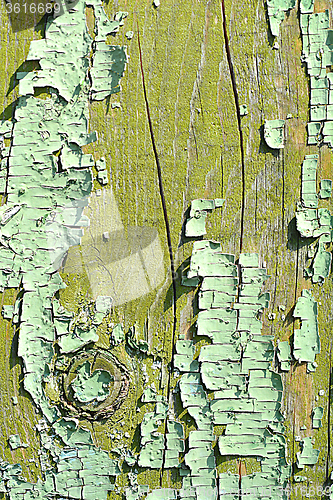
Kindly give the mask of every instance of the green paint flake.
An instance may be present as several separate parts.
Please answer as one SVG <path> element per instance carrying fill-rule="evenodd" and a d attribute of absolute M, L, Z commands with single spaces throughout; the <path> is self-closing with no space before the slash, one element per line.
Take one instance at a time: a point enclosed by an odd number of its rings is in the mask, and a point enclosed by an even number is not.
<path fill-rule="evenodd" d="M 199 369 L 199 365 L 197 360 L 192 360 L 195 352 L 195 346 L 193 345 L 193 341 L 189 340 L 178 340 L 176 343 L 176 353 L 174 356 L 174 367 L 182 372 L 197 372 Z"/>
<path fill-rule="evenodd" d="M 270 148 L 275 149 L 279 149 L 284 148 L 284 132 L 285 120 L 275 119 L 273 120 L 265 120 L 264 127 L 264 136 L 266 143 Z"/>
<path fill-rule="evenodd" d="M 2 315 L 4 319 L 8 319 L 9 320 L 13 318 L 14 314 L 14 306 L 12 305 L 3 305 L 2 308 Z"/>
<path fill-rule="evenodd" d="M 108 296 L 98 296 L 96 299 L 95 304 L 95 308 L 97 313 L 102 313 L 103 317 L 110 312 L 112 304 L 112 298 Z"/>
<path fill-rule="evenodd" d="M 96 328 L 84 329 L 80 327 L 76 327 L 74 331 L 60 336 L 58 342 L 61 352 L 64 353 L 74 352 L 80 349 L 84 346 L 98 341 L 99 337 L 96 332 Z"/>
<path fill-rule="evenodd" d="M 99 183 L 103 186 L 106 186 L 104 185 L 108 184 L 108 174 L 107 170 L 102 170 L 98 172 L 97 179 Z"/>
<path fill-rule="evenodd" d="M 239 264 L 244 267 L 251 267 L 255 268 L 259 267 L 259 259 L 258 254 L 252 253 L 241 253 L 239 259 Z"/>
<path fill-rule="evenodd" d="M 28 444 L 24 443 L 21 442 L 21 437 L 17 434 L 14 435 L 10 435 L 8 439 L 8 443 L 11 449 L 13 450 L 19 448 L 27 448 L 28 446 Z"/>
<path fill-rule="evenodd" d="M 74 398 L 78 400 L 81 403 L 87 403 L 104 401 L 109 396 L 110 392 L 109 386 L 112 380 L 110 373 L 104 370 L 98 370 L 91 371 L 91 363 L 87 360 L 78 370 L 78 374 L 71 383 L 74 394 Z"/>
<path fill-rule="evenodd" d="M 168 488 L 163 488 L 161 489 L 155 490 L 147 495 L 146 500 L 176 500 L 177 496 L 175 490 Z"/>
<path fill-rule="evenodd" d="M 184 432 L 183 425 L 177 421 L 168 420 L 167 425 L 166 441 L 165 462 L 165 468 L 179 467 L 180 464 L 179 459 L 179 453 L 183 453 L 185 450 L 184 436 Z"/>
<path fill-rule="evenodd" d="M 323 283 L 325 279 L 329 276 L 331 265 L 332 257 L 331 253 L 326 250 L 326 245 L 330 243 L 332 238 L 332 218 L 328 209 L 322 208 L 318 208 L 318 196 L 316 192 L 316 177 L 317 171 L 318 155 L 307 155 L 303 161 L 302 170 L 302 179 L 301 202 L 297 204 L 296 217 L 296 223 L 297 229 L 302 237 L 319 237 L 319 241 L 316 244 L 316 250 L 311 257 L 313 257 L 311 264 L 304 271 L 304 275 L 311 278 L 313 283 Z M 328 187 L 328 184 L 323 185 Z"/>
<path fill-rule="evenodd" d="M 302 451 L 297 453 L 297 466 L 299 469 L 303 469 L 306 465 L 312 466 L 316 464 L 318 460 L 320 451 L 318 450 L 313 449 L 312 441 L 312 437 L 306 437 L 301 443 Z"/>
<path fill-rule="evenodd" d="M 89 430 L 79 426 L 77 419 L 63 417 L 55 422 L 52 427 L 56 433 L 60 436 L 64 443 L 69 446 L 93 445 L 91 434 Z"/>
<path fill-rule="evenodd" d="M 278 343 L 277 350 L 277 355 L 280 366 L 281 371 L 289 371 L 291 367 L 291 363 L 292 359 L 291 354 L 291 350 L 290 345 L 288 341 L 281 341 Z"/>
<path fill-rule="evenodd" d="M 242 489 L 242 494 L 245 498 L 256 499 L 260 499 L 265 497 L 265 493 L 263 497 L 262 494 L 265 490 L 268 491 L 271 498 L 281 498 L 285 499 L 286 497 L 283 493 L 279 479 L 274 473 L 270 472 L 261 472 L 248 475 L 242 477 L 241 487 Z"/>
<path fill-rule="evenodd" d="M 97 159 L 95 166 L 97 171 L 101 171 L 106 170 L 106 161 L 105 157 L 101 157 L 98 161 Z"/>
<path fill-rule="evenodd" d="M 141 397 L 141 401 L 145 403 L 152 402 L 162 402 L 163 400 L 163 396 L 158 394 L 153 388 L 149 387 L 147 387 L 144 391 Z"/>
<path fill-rule="evenodd" d="M 125 490 L 126 500 L 138 500 L 148 493 L 149 490 L 149 486 L 145 485 L 141 485 L 135 484 Z"/>
<path fill-rule="evenodd" d="M 332 258 L 332 254 L 326 250 L 326 245 L 331 242 L 331 237 L 328 238 L 324 235 L 320 237 L 318 242 L 316 246 L 316 251 L 313 259 L 309 267 L 304 270 L 304 275 L 307 277 L 311 277 L 313 283 L 323 283 L 325 279 L 329 276 L 331 267 Z"/>
<path fill-rule="evenodd" d="M 190 268 L 187 278 L 208 277 L 218 277 L 222 276 L 229 277 L 237 277 L 237 267 L 234 263 L 234 255 L 222 253 L 221 248 L 221 244 L 213 241 L 195 241 L 193 247 L 192 257 L 191 259 Z"/>
<path fill-rule="evenodd" d="M 318 155 L 306 155 L 302 165 L 302 177 L 301 200 L 302 206 L 306 208 L 318 208 L 318 199 L 316 185 L 316 178 L 318 159 Z"/>
<path fill-rule="evenodd" d="M 185 235 L 188 237 L 197 237 L 202 236 L 206 234 L 206 229 L 205 225 L 207 213 L 218 207 L 222 207 L 224 200 L 220 199 L 213 200 L 197 199 L 191 202 L 190 216 L 188 220 L 187 218 L 185 229 Z"/>
<path fill-rule="evenodd" d="M 308 14 L 313 12 L 314 4 L 314 0 L 301 0 L 300 3 L 300 8 L 301 14 Z"/>
<path fill-rule="evenodd" d="M 219 485 L 220 497 L 226 498 L 226 500 L 238 500 L 240 492 L 239 489 L 239 475 L 228 473 L 220 473 L 219 476 Z"/>
<path fill-rule="evenodd" d="M 121 343 L 125 340 L 125 334 L 123 326 L 121 323 L 120 323 L 115 326 L 112 329 L 110 336 L 110 341 L 112 345 L 117 345 Z"/>
<path fill-rule="evenodd" d="M 320 353 L 320 343 L 317 320 L 317 302 L 315 302 L 309 290 L 303 290 L 301 297 L 298 298 L 293 314 L 294 317 L 301 319 L 301 329 L 294 329 L 294 335 L 293 354 L 294 358 L 300 362 L 308 362 L 308 371 L 314 371 L 315 355 Z"/>
<path fill-rule="evenodd" d="M 126 47 L 108 45 L 103 41 L 97 41 L 94 48 L 93 65 L 90 71 L 91 79 L 92 77 L 91 96 L 91 100 L 102 100 L 111 95 L 120 92 L 120 81 L 124 73 L 127 61 Z"/>
<path fill-rule="evenodd" d="M 323 199 L 327 199 L 331 197 L 332 189 L 332 180 L 328 179 L 322 179 L 320 183 L 320 187 L 319 198 Z"/>
<path fill-rule="evenodd" d="M 281 23 L 285 17 L 285 13 L 289 10 L 294 8 L 296 4 L 296 0 L 268 0 L 267 5 L 269 19 L 270 29 L 273 36 L 279 36 L 279 28 Z"/>
<path fill-rule="evenodd" d="M 318 429 L 322 427 L 322 421 L 324 410 L 322 407 L 315 407 L 312 412 L 312 428 L 314 429 Z"/>
<path fill-rule="evenodd" d="M 159 425 L 167 416 L 168 405 L 163 401 L 156 403 L 154 412 L 149 412 L 145 414 L 141 425 L 141 441 L 140 452 L 137 464 L 141 467 L 147 467 L 155 469 L 161 468 L 164 454 L 164 464 L 165 468 L 179 467 L 179 453 L 184 452 L 185 448 L 184 441 L 184 432 L 182 424 L 169 419 L 167 422 L 167 431 L 165 436 L 157 431 Z M 144 399 L 150 400 L 160 398 L 157 396 L 150 396 L 146 393 Z"/>

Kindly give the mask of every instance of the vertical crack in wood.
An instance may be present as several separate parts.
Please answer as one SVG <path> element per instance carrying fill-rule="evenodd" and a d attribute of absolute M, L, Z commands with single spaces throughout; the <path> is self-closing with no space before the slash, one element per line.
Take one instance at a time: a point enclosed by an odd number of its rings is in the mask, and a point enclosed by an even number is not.
<path fill-rule="evenodd" d="M 198 151 L 197 142 L 195 131 L 193 124 L 191 124 L 191 126 L 193 134 L 195 144 L 196 154 L 197 161 L 199 161 Z"/>
<path fill-rule="evenodd" d="M 294 298 L 294 302 L 293 311 L 295 306 L 297 298 L 298 280 L 299 253 L 299 234 L 296 228 L 297 236 L 297 241 L 296 262 L 295 279 Z M 292 430 L 292 460 L 295 464 L 295 433 L 296 415 L 295 398 L 295 394 L 294 396 L 293 421 Z M 290 378 L 290 382 L 292 382 L 294 372 L 296 368 L 294 364 L 292 364 L 291 369 Z M 293 341 L 294 339 L 295 324 L 295 320 L 293 317 L 292 330 Z"/>
<path fill-rule="evenodd" d="M 223 200 L 224 192 L 224 169 L 223 156 L 221 151 L 220 155 L 220 159 L 221 177 L 221 193 L 220 195 Z"/>
<path fill-rule="evenodd" d="M 159 191 L 162 207 L 167 239 L 170 262 L 170 268 L 172 277 L 173 299 L 173 323 L 172 346 L 172 354 L 174 350 L 174 339 L 177 321 L 176 312 L 176 279 L 174 259 L 171 241 L 171 234 L 165 198 L 163 184 L 161 169 L 159 158 L 157 151 L 153 130 L 148 100 L 145 83 L 143 64 L 141 47 L 139 29 L 138 25 L 138 42 L 141 72 L 144 97 L 148 121 L 150 134 L 158 176 Z M 169 395 L 169 384 L 168 382 L 168 397 Z M 172 357 L 172 364 L 173 362 L 173 355 Z"/>
<path fill-rule="evenodd" d="M 204 110 L 201 98 L 201 94 L 199 84 L 198 82 L 199 78 L 198 71 L 197 73 L 197 77 L 195 81 L 197 86 L 199 99 L 200 103 L 201 113 L 203 123 L 205 122 L 204 119 Z"/>
<path fill-rule="evenodd" d="M 281 207 L 282 229 L 281 227 L 282 232 L 282 236 L 283 238 L 284 228 L 285 208 L 285 182 L 284 178 L 285 172 L 285 164 L 284 151 L 283 149 L 281 154 L 282 172 L 282 190 L 281 203 Z"/>
<path fill-rule="evenodd" d="M 242 464 L 241 460 L 239 460 L 238 465 L 238 474 L 239 478 L 238 483 L 238 500 L 242 500 Z"/>
<path fill-rule="evenodd" d="M 167 400 L 169 403 L 170 395 L 170 379 L 174 361 L 175 339 L 175 335 L 177 323 L 177 307 L 176 302 L 177 298 L 176 291 L 176 277 L 173 252 L 171 241 L 171 234 L 164 192 L 161 168 L 156 146 L 153 130 L 148 99 L 145 82 L 143 63 L 139 29 L 139 25 L 137 20 L 137 32 L 139 55 L 141 73 L 144 97 L 145 104 L 149 128 L 152 145 L 157 171 L 160 197 L 162 206 L 170 261 L 170 267 L 172 278 L 173 302 L 173 324 L 171 344 L 171 357 L 170 370 L 168 370 L 167 383 Z M 161 470 L 160 475 L 160 486 L 162 486 L 163 474 L 165 466 L 166 444 L 166 439 L 168 415 L 167 415 L 164 421 L 164 445 Z"/>
<path fill-rule="evenodd" d="M 241 120 L 239 100 L 238 95 L 235 75 L 232 61 L 227 30 L 225 8 L 224 0 L 221 1 L 222 25 L 225 43 L 226 52 L 229 69 L 233 92 L 236 111 L 240 145 L 241 161 L 241 181 L 242 185 L 241 206 L 240 236 L 240 241 L 239 245 L 240 249 L 239 252 L 242 253 L 243 241 L 244 220 L 245 202 L 245 157 L 243 141 L 243 135 L 241 125 Z"/>
<path fill-rule="evenodd" d="M 331 436 L 330 433 L 331 409 L 331 397 L 332 375 L 332 361 L 331 357 L 332 351 L 332 340 L 330 344 L 329 359 L 329 368 L 328 387 L 328 391 L 327 414 L 327 445 L 326 468 L 326 483 L 328 482 L 329 478 L 330 453 Z"/>
<path fill-rule="evenodd" d="M 292 437 L 292 464 L 294 465 L 296 461 L 295 456 L 295 428 L 296 416 L 295 407 L 294 405 L 293 414 L 293 420 Z M 290 479 L 289 480 L 290 482 Z"/>

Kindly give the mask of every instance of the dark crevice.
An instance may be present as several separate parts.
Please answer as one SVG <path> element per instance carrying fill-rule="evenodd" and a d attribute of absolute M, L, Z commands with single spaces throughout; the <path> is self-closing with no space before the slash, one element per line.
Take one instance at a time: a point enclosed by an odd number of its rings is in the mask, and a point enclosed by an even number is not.
<path fill-rule="evenodd" d="M 225 7 L 224 0 L 221 0 L 222 24 L 227 58 L 231 80 L 236 110 L 237 119 L 239 136 L 241 159 L 241 169 L 242 191 L 241 211 L 240 232 L 240 248 L 239 252 L 242 253 L 243 241 L 244 220 L 245 202 L 245 158 L 243 140 L 243 135 L 241 125 L 241 118 L 239 101 L 234 70 L 230 51 L 226 20 Z"/>
<path fill-rule="evenodd" d="M 199 100 L 200 102 L 201 114 L 203 122 L 204 124 L 204 111 L 201 98 L 201 94 L 199 85 L 198 80 L 198 76 L 197 74 L 196 83 L 198 91 Z"/>
<path fill-rule="evenodd" d="M 161 169 L 159 158 L 157 151 L 153 130 L 147 94 L 146 90 L 143 66 L 141 46 L 140 42 L 139 27 L 138 29 L 138 41 L 140 61 L 141 72 L 144 96 L 149 128 L 153 150 L 157 169 L 159 189 L 165 225 L 168 247 L 170 262 L 170 268 L 172 277 L 173 293 L 173 311 L 174 315 L 173 320 L 173 341 L 176 329 L 176 279 L 174 259 L 171 241 L 171 234 L 168 215 L 166 206 Z M 173 342 L 172 344 L 172 351 L 173 349 Z"/>
<path fill-rule="evenodd" d="M 61 151 L 60 149 L 59 154 L 55 155 L 56 157 L 57 173 L 60 173 L 64 172 L 63 165 L 62 167 L 61 155 Z"/>
<path fill-rule="evenodd" d="M 242 464 L 241 460 L 239 460 L 238 465 L 238 473 L 239 477 L 238 484 L 238 500 L 242 500 L 242 469 L 241 471 Z"/>
<path fill-rule="evenodd" d="M 220 156 L 220 160 L 221 174 L 221 197 L 223 200 L 224 192 L 224 169 L 223 156 L 221 152 Z"/>
<path fill-rule="evenodd" d="M 193 134 L 195 144 L 196 154 L 197 161 L 199 161 L 198 152 L 197 142 L 196 137 L 195 130 L 193 124 L 191 124 L 191 126 Z"/>
<path fill-rule="evenodd" d="M 332 341 L 330 345 L 329 358 L 329 365 L 328 392 L 327 415 L 327 446 L 326 469 L 326 483 L 329 481 L 330 477 L 329 467 L 330 463 L 330 453 L 331 437 L 331 433 L 330 429 L 331 427 L 330 423 L 331 419 L 331 397 L 332 375 L 332 362 L 331 358 L 332 350 Z"/>
<path fill-rule="evenodd" d="M 263 113 L 264 105 L 263 99 L 260 87 L 261 87 L 260 83 L 260 79 L 259 66 L 258 68 L 259 61 L 258 56 L 257 54 L 255 58 L 256 62 L 255 66 L 256 72 L 256 76 L 258 85 L 258 89 L 261 99 L 261 107 L 260 111 L 261 117 L 261 122 Z"/>
<path fill-rule="evenodd" d="M 282 236 L 283 238 L 284 228 L 285 208 L 285 181 L 284 177 L 285 173 L 285 165 L 284 150 L 282 150 L 281 158 L 282 168 L 282 192 L 281 207 L 282 213 L 281 211 L 282 223 Z"/>
<path fill-rule="evenodd" d="M 167 379 L 167 400 L 169 403 L 170 395 L 170 379 L 174 361 L 175 341 L 175 337 L 177 322 L 177 302 L 176 277 L 173 252 L 172 248 L 170 227 L 165 198 L 163 184 L 162 175 L 158 152 L 157 151 L 153 129 L 145 82 L 142 54 L 140 39 L 139 26 L 137 21 L 137 31 L 140 66 L 145 104 L 150 134 L 154 156 L 157 170 L 159 190 L 163 212 L 170 262 L 170 267 L 172 279 L 173 301 L 173 325 L 171 343 L 171 359 L 170 368 Z M 164 445 L 162 464 L 160 478 L 160 483 L 162 486 L 162 481 L 165 464 L 165 447 Z M 165 420 L 164 437 L 164 443 L 166 443 L 167 421 L 167 416 Z"/>

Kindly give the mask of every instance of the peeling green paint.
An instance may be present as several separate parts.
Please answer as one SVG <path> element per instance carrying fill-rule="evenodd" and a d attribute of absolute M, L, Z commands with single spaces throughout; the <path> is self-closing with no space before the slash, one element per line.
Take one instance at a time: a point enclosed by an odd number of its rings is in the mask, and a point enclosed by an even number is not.
<path fill-rule="evenodd" d="M 326 250 L 326 246 L 331 243 L 332 225 L 332 218 L 328 209 L 324 208 L 318 208 L 318 201 L 322 196 L 316 192 L 316 183 L 318 155 L 306 155 L 302 167 L 302 176 L 301 201 L 297 204 L 296 215 L 296 223 L 297 229 L 302 237 L 310 238 L 311 237 L 319 238 L 316 244 L 311 263 L 304 271 L 304 275 L 311 278 L 313 283 L 323 283 L 325 279 L 329 276 L 332 258 L 332 254 Z"/>
<path fill-rule="evenodd" d="M 267 5 L 269 19 L 270 29 L 273 36 L 279 36 L 279 28 L 282 21 L 284 20 L 286 12 L 294 8 L 296 4 L 296 0 L 268 0 Z"/>
<path fill-rule="evenodd" d="M 110 459 L 107 452 L 99 450 L 93 443 L 90 430 L 80 425 L 79 419 L 68 417 L 48 399 L 48 388 L 53 376 L 53 361 L 59 351 L 70 353 L 98 340 L 97 328 L 110 311 L 110 297 L 98 297 L 94 305 L 95 310 L 87 309 L 78 319 L 64 309 L 53 295 L 65 286 L 57 272 L 70 246 L 79 244 L 83 233 L 82 227 L 88 227 L 89 220 L 82 213 L 92 189 L 92 167 L 94 163 L 92 155 L 82 153 L 81 147 L 97 140 L 96 132 L 88 133 L 87 106 L 90 88 L 88 76 L 90 51 L 94 43 L 103 48 L 102 37 L 117 31 L 125 14 L 123 13 L 113 22 L 108 21 L 101 5 L 96 1 L 89 4 L 94 6 L 97 21 L 95 42 L 89 37 L 85 23 L 84 3 L 79 4 L 61 16 L 47 22 L 45 39 L 32 41 L 27 60 L 39 60 L 40 70 L 18 75 L 20 96 L 14 114 L 14 122 L 2 122 L 0 134 L 12 141 L 9 148 L 1 147 L 2 164 L 7 166 L 8 175 L 2 185 L 3 193 L 7 194 L 6 203 L 1 209 L 1 264 L 0 285 L 2 289 L 21 286 L 22 296 L 15 306 L 3 309 L 3 313 L 20 325 L 18 353 L 23 359 L 24 387 L 46 419 L 38 427 L 42 443 L 41 462 L 44 478 L 33 485 L 22 478 L 20 466 L 12 466 L 3 462 L 1 468 L 3 491 L 7 492 L 10 500 L 34 498 L 47 498 L 51 495 L 88 500 L 105 499 L 114 486 L 109 478 L 120 473 L 118 462 Z M 88 359 L 83 364 L 69 386 L 80 404 L 99 404 L 108 398 L 111 375 L 105 370 L 92 368 Z M 125 66 L 124 48 L 109 46 L 107 50 L 113 54 L 105 58 L 106 70 L 118 75 L 113 82 L 112 91 L 119 91 L 119 81 Z M 35 88 L 49 88 L 49 95 L 45 100 L 34 97 Z M 19 434 L 8 437 L 11 448 L 22 446 Z M 102 50 L 94 55 L 96 60 L 103 55 Z M 69 35 L 71 44 L 65 42 Z M 92 79 L 100 77 L 93 73 Z M 51 454 L 52 464 L 48 462 Z"/>
<path fill-rule="evenodd" d="M 324 409 L 321 407 L 315 407 L 312 412 L 312 425 L 313 429 L 319 429 L 321 426 L 322 428 L 322 420 L 324 412 Z"/>
<path fill-rule="evenodd" d="M 291 363 L 292 359 L 291 354 L 291 350 L 290 345 L 288 341 L 285 341 L 281 342 L 281 340 L 278 344 L 277 349 L 277 355 L 280 365 L 281 370 L 284 371 L 289 371 L 291 367 Z"/>
<path fill-rule="evenodd" d="M 303 469 L 305 465 L 314 465 L 317 463 L 319 455 L 319 450 L 313 449 L 312 441 L 312 437 L 308 437 L 303 439 L 301 443 L 302 451 L 297 453 L 297 466 L 299 469 Z"/>
<path fill-rule="evenodd" d="M 294 318 L 300 318 L 301 322 L 301 328 L 294 330 L 293 357 L 300 362 L 307 362 L 307 369 L 311 372 L 315 370 L 315 357 L 320 351 L 320 343 L 317 320 L 317 303 L 313 298 L 309 290 L 303 290 L 301 297 L 298 298 L 293 314 Z"/>
<path fill-rule="evenodd" d="M 328 9 L 323 12 L 313 12 L 315 4 L 311 1 L 301 3 L 301 10 L 300 21 L 302 36 L 303 47 L 302 54 L 302 61 L 306 63 L 308 75 L 310 76 L 310 120 L 308 124 L 308 145 L 318 145 L 325 142 L 330 147 L 332 147 L 333 142 L 333 133 L 331 121 L 333 117 L 331 100 L 332 84 L 332 74 L 325 69 L 333 64 L 333 32 L 330 28 Z"/>
<path fill-rule="evenodd" d="M 331 197 L 332 189 L 332 180 L 328 179 L 322 179 L 320 183 L 320 187 L 319 198 L 324 199 L 330 198 Z"/>
<path fill-rule="evenodd" d="M 265 120 L 264 127 L 264 136 L 266 143 L 270 148 L 275 149 L 279 149 L 284 148 L 284 134 L 285 120 L 276 119 L 274 120 Z"/>
<path fill-rule="evenodd" d="M 78 369 L 76 378 L 72 381 L 71 386 L 73 390 L 75 399 L 82 403 L 89 403 L 95 401 L 104 401 L 110 393 L 109 389 L 109 385 L 113 377 L 105 370 L 99 370 L 91 371 L 91 365 L 89 361 L 87 361 Z"/>
<path fill-rule="evenodd" d="M 190 217 L 187 219 L 185 229 L 185 235 L 188 237 L 195 237 L 202 236 L 206 234 L 206 229 L 205 225 L 207 213 L 217 208 L 222 206 L 225 201 L 221 199 L 211 200 L 198 199 L 191 202 Z"/>
<path fill-rule="evenodd" d="M 28 444 L 22 443 L 19 435 L 17 434 L 13 435 L 10 435 L 8 441 L 9 445 L 12 450 L 22 447 L 26 448 L 27 446 L 28 448 Z"/>
<path fill-rule="evenodd" d="M 215 457 L 212 452 L 214 436 L 212 425 L 226 425 L 225 433 L 217 439 L 221 456 L 255 456 L 260 461 L 262 472 L 241 477 L 241 489 L 255 495 L 258 487 L 268 486 L 278 495 L 281 484 L 285 484 L 292 470 L 286 461 L 286 443 L 280 410 L 283 390 L 281 376 L 270 370 L 274 354 L 273 338 L 269 335 L 261 336 L 262 323 L 257 316 L 269 304 L 269 294 L 261 294 L 261 288 L 267 277 L 266 269 L 259 267 L 258 254 L 241 254 L 237 266 L 233 255 L 222 253 L 221 244 L 211 241 L 194 242 L 188 278 L 201 278 L 202 282 L 198 296 L 199 312 L 197 322 L 197 335 L 211 338 L 212 344 L 201 347 L 197 364 L 191 364 L 194 351 L 192 341 L 179 340 L 176 345 L 176 356 L 183 355 L 180 371 L 186 372 L 181 376 L 179 386 L 182 403 L 196 422 L 197 430 L 189 432 L 189 450 L 185 455 L 185 462 L 191 473 L 185 478 L 187 488 L 194 489 L 197 495 L 199 488 L 210 486 L 210 495 L 215 499 L 216 492 Z M 227 498 L 239 498 L 239 476 L 219 475 L 220 493 L 226 491 Z M 214 399 L 208 400 L 206 390 L 214 390 Z"/>

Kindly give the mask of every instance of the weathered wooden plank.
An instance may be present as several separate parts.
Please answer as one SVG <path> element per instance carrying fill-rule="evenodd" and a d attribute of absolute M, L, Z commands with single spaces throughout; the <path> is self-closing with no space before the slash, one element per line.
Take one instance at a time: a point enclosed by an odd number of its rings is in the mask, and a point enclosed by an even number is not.
<path fill-rule="evenodd" d="M 190 201 L 197 198 L 225 198 L 225 205 L 207 217 L 207 237 L 221 241 L 223 251 L 239 255 L 243 181 L 245 190 L 244 209 L 243 252 L 259 252 L 260 264 L 265 263 L 270 277 L 264 288 L 271 292 L 271 303 L 264 317 L 264 331 L 284 341 L 292 336 L 295 326 L 292 315 L 293 307 L 302 290 L 311 286 L 303 277 L 308 243 L 298 237 L 294 221 L 295 207 L 300 195 L 301 164 L 305 155 L 318 152 L 317 146 L 307 146 L 306 130 L 309 102 L 309 84 L 304 65 L 300 62 L 301 42 L 297 10 L 292 10 L 281 25 L 277 49 L 269 32 L 265 3 L 248 0 L 238 3 L 227 1 L 225 6 L 227 31 L 239 102 L 248 106 L 248 115 L 241 118 L 244 153 L 244 180 L 236 108 L 223 31 L 220 3 L 211 0 L 178 2 L 169 0 L 154 8 L 151 2 L 108 3 L 105 8 L 110 17 L 118 10 L 127 10 L 129 14 L 121 30 L 109 43 L 126 44 L 129 58 L 119 93 L 101 102 L 89 104 L 90 130 L 98 130 L 99 140 L 83 148 L 85 153 L 92 153 L 96 160 L 105 155 L 113 193 L 125 234 L 129 227 L 156 228 L 163 249 L 165 274 L 161 284 L 147 293 L 116 307 L 111 318 L 114 323 L 123 322 L 126 329 L 135 324 L 141 339 L 148 340 L 151 354 L 143 363 L 141 354 L 131 357 L 120 347 L 117 354 L 131 371 L 133 383 L 125 404 L 106 422 L 85 423 L 93 432 L 95 442 L 104 449 L 112 449 L 116 430 L 130 435 L 118 441 L 139 452 L 139 425 L 148 407 L 140 407 L 139 399 L 148 381 L 165 393 L 172 348 L 172 299 L 169 260 L 155 165 L 143 96 L 137 37 L 127 40 L 124 33 L 139 28 L 142 42 L 142 54 L 153 127 L 161 166 L 176 267 L 181 266 L 191 255 L 192 241 L 184 237 L 184 226 Z M 312 286 L 313 294 L 319 305 L 319 322 L 321 353 L 316 358 L 318 365 L 315 374 L 307 374 L 305 365 L 293 365 L 291 372 L 283 376 L 288 445 L 288 459 L 294 463 L 299 446 L 294 437 L 314 435 L 314 447 L 321 450 L 318 464 L 305 470 L 308 484 L 323 484 L 327 477 L 326 467 L 328 432 L 330 325 L 332 318 L 332 284 L 329 278 L 322 287 Z M 26 477 L 34 481 L 40 473 L 38 462 L 38 438 L 33 429 L 37 419 L 32 401 L 22 388 L 21 366 L 17 354 L 17 340 L 7 320 L 1 319 L 1 363 L 0 394 L 3 411 L 0 440 L 4 459 L 21 464 Z M 42 36 L 41 30 L 27 30 L 13 34 L 1 4 L 1 68 L 0 105 L 4 118 L 10 118 L 18 91 L 13 75 L 18 68 L 29 69 L 25 61 L 31 40 Z M 184 333 L 186 338 L 193 338 L 197 313 L 195 292 L 182 286 L 177 277 L 177 333 Z M 90 293 L 85 272 L 76 277 L 64 271 L 63 278 L 69 287 L 59 294 L 65 307 L 75 311 Z M 272 151 L 264 143 L 263 124 L 265 119 L 285 118 L 289 113 L 293 116 L 286 121 L 286 143 L 284 149 Z M 181 487 L 178 474 L 164 471 L 161 484 L 159 471 L 139 469 L 138 481 L 152 487 Z M 331 153 L 325 145 L 319 149 L 320 157 L 318 179 L 332 176 Z M 239 461 L 231 457 L 221 457 L 215 447 L 219 472 L 231 471 L 238 474 Z M 7 443 L 8 435 L 16 433 L 29 442 L 30 448 L 10 451 Z M 323 428 L 311 430 L 312 408 L 319 403 L 324 406 Z M 185 426 L 186 437 L 196 426 L 176 399 L 175 409 Z M 242 474 L 261 470 L 255 459 L 247 458 L 242 461 Z M 2 293 L 2 304 L 14 303 L 16 294 L 11 290 Z M 123 286 L 141 287 L 142 283 L 131 283 L 131 268 Z M 108 335 L 105 329 L 97 346 L 108 346 Z M 117 483 L 121 486 L 127 485 L 128 472 L 126 468 Z M 107 217 L 118 217 L 114 207 L 107 206 Z M 329 8 L 332 15 L 332 5 L 321 2 L 315 9 Z M 321 203 L 332 211 L 332 200 Z M 19 405 L 13 405 L 12 395 L 18 395 Z M 325 395 L 316 400 L 320 389 L 325 389 Z M 111 108 L 114 102 L 120 102 L 121 108 Z M 113 492 L 109 498 L 122 498 Z M 296 491 L 291 498 L 302 498 Z M 93 189 L 101 189 L 96 180 Z M 331 471 L 330 458 L 327 467 Z"/>

